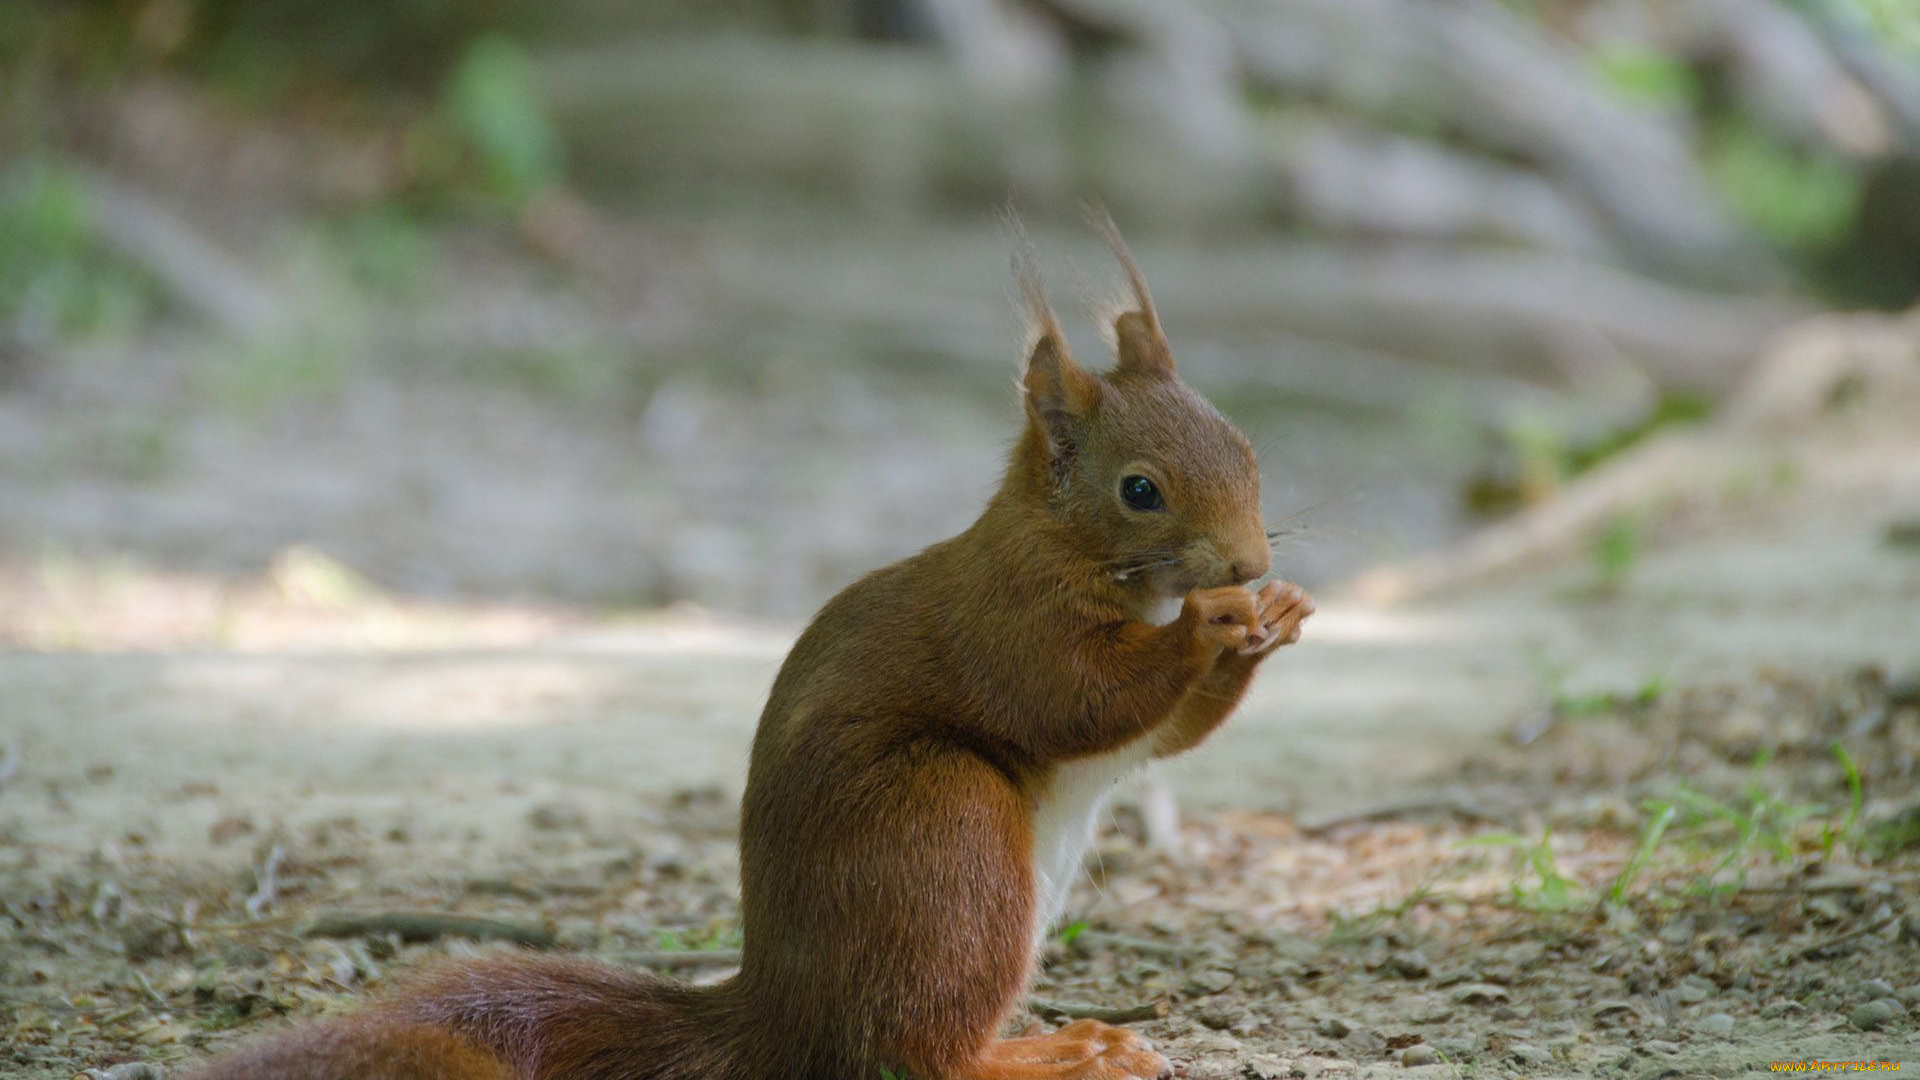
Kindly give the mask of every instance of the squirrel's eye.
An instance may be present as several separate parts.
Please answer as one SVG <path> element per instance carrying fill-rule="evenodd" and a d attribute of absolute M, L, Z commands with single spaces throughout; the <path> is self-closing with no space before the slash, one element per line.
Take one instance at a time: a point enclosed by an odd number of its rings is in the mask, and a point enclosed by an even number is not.
<path fill-rule="evenodd" d="M 1120 490 L 1123 499 L 1129 507 L 1141 511 L 1156 511 L 1164 509 L 1164 502 L 1160 492 L 1151 480 L 1143 476 L 1129 475 L 1121 481 Z"/>

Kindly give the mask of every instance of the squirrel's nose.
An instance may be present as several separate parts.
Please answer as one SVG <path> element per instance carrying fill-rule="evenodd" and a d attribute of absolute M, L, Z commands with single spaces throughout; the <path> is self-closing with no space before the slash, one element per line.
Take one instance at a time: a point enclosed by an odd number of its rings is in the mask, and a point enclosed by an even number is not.
<path fill-rule="evenodd" d="M 1231 573 L 1235 583 L 1242 584 L 1250 582 L 1266 574 L 1271 564 L 1271 551 L 1263 546 L 1256 552 L 1250 550 L 1235 557 L 1231 565 Z"/>

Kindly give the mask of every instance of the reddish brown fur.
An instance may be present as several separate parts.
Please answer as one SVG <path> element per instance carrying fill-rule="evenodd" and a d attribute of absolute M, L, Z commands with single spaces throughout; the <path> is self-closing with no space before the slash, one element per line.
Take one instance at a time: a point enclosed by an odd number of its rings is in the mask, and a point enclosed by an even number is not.
<path fill-rule="evenodd" d="M 1196 745 L 1232 711 L 1265 652 L 1240 647 L 1291 638 L 1312 606 L 1297 590 L 1273 584 L 1255 597 L 1240 586 L 1268 566 L 1254 458 L 1244 438 L 1178 379 L 1144 283 L 1107 224 L 1134 287 L 1137 307 L 1116 325 L 1120 365 L 1104 378 L 1083 371 L 1069 355 L 1028 259 L 1017 264 L 1040 332 L 1023 374 L 1029 419 L 998 493 L 969 531 L 856 582 L 823 608 L 792 650 L 775 683 L 755 740 L 742 817 L 745 960 L 734 980 L 706 991 L 582 962 L 532 958 L 445 966 L 361 1019 L 308 1028 L 224 1060 L 198 1080 L 871 1080 L 885 1067 L 930 1080 L 1116 1080 L 1160 1074 L 1166 1062 L 1130 1033 L 1087 1022 L 1038 1038 L 995 1041 L 1028 983 L 1036 925 L 1033 817 L 1057 766 L 1148 738 L 1163 756 Z M 1115 492 L 1120 476 L 1149 473 L 1168 500 L 1164 514 L 1127 509 Z M 1180 617 L 1159 627 L 1141 619 L 1155 596 L 1186 594 Z M 1165 565 L 1122 572 L 1152 552 L 1171 552 Z"/>

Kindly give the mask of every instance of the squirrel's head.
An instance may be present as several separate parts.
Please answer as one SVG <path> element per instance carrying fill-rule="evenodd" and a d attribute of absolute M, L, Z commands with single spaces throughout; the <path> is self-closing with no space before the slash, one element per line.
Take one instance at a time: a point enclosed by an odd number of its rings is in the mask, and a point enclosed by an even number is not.
<path fill-rule="evenodd" d="M 1180 378 L 1141 273 L 1109 218 L 1096 217 L 1128 278 L 1132 298 L 1110 324 L 1118 363 L 1107 373 L 1092 373 L 1076 363 L 1049 307 L 1028 245 L 1016 243 L 1015 267 L 1035 326 L 1020 376 L 1028 427 L 1016 449 L 1015 470 L 1104 578 L 1148 598 L 1175 596 L 1194 588 L 1246 583 L 1267 573 L 1272 553 L 1261 513 L 1257 457 L 1243 434 Z"/>

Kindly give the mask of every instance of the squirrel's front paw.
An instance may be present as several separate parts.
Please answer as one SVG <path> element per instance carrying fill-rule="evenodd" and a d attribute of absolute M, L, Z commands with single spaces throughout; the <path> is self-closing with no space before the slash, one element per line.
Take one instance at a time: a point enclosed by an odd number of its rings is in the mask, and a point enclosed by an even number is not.
<path fill-rule="evenodd" d="M 1196 641 L 1218 649 L 1239 649 L 1247 644 L 1259 623 L 1259 610 L 1254 595 L 1238 585 L 1192 590 L 1185 596 L 1183 616 L 1191 627 Z"/>
<path fill-rule="evenodd" d="M 1239 650 L 1241 655 L 1254 656 L 1266 653 L 1279 646 L 1297 642 L 1301 634 L 1301 624 L 1315 612 L 1315 604 L 1308 594 L 1298 586 L 1290 583 L 1275 581 L 1267 584 L 1253 598 L 1257 611 L 1256 624 Z"/>

